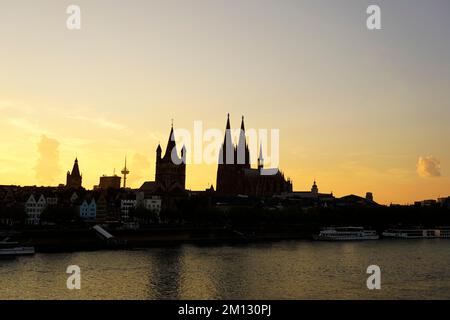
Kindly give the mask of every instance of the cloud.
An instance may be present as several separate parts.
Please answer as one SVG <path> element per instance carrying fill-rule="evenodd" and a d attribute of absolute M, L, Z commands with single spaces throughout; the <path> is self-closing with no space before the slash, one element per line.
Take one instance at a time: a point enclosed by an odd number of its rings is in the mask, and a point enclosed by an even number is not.
<path fill-rule="evenodd" d="M 48 137 L 44 135 L 42 135 L 40 140 L 37 145 L 39 156 L 35 169 L 37 181 L 41 184 L 48 184 L 53 182 L 58 177 L 59 169 L 58 162 L 59 164 L 59 142 L 56 140 Z"/>
<path fill-rule="evenodd" d="M 67 116 L 67 118 L 74 120 L 80 120 L 86 122 L 88 122 L 99 127 L 119 131 L 125 130 L 126 128 L 124 125 L 114 122 L 104 118 L 93 118 L 77 115 L 73 116 Z"/>
<path fill-rule="evenodd" d="M 426 156 L 424 157 L 420 156 L 417 163 L 417 173 L 422 177 L 440 177 L 441 175 L 441 169 L 440 162 L 436 157 L 432 156 Z"/>
<path fill-rule="evenodd" d="M 121 125 L 123 124 L 116 123 L 112 121 L 105 119 L 101 118 L 96 121 L 98 121 L 98 125 L 104 128 L 107 128 L 117 130 L 121 130 L 125 129 L 125 126 Z"/>

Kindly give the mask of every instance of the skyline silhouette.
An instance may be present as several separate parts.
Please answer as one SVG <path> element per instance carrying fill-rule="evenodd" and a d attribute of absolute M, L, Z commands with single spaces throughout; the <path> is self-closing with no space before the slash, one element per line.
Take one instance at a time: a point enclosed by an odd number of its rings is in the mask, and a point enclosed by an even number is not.
<path fill-rule="evenodd" d="M 449 194 L 450 140 L 450 92 L 450 44 L 448 40 L 450 2 L 444 1 L 401 0 L 382 3 L 383 30 L 369 31 L 366 26 L 368 1 L 351 0 L 344 3 L 328 1 L 291 1 L 251 0 L 243 2 L 217 1 L 137 1 L 125 9 L 117 2 L 109 2 L 107 11 L 99 1 L 78 1 L 84 18 L 82 30 L 70 31 L 66 28 L 66 6 L 55 7 L 55 1 L 41 0 L 37 15 L 26 2 L 9 2 L 0 15 L 0 35 L 3 40 L 0 67 L 4 76 L 0 80 L 0 184 L 47 185 L 63 182 L 67 166 L 77 157 L 83 160 L 85 186 L 98 184 L 98 176 L 122 169 L 126 153 L 131 173 L 126 185 L 134 187 L 153 174 L 155 167 L 154 146 L 166 139 L 168 120 L 175 117 L 177 127 L 191 129 L 194 120 L 200 120 L 210 128 L 223 129 L 223 117 L 228 112 L 238 117 L 245 113 L 248 127 L 281 129 L 280 166 L 293 180 L 295 189 L 308 189 L 315 178 L 320 182 L 321 189 L 340 194 L 373 192 L 381 203 L 410 203 L 416 199 L 435 198 Z M 215 182 L 216 165 L 192 165 L 187 168 L 186 186 L 191 189 L 202 189 Z"/>
<path fill-rule="evenodd" d="M 279 171 L 273 176 L 266 177 L 263 183 L 267 185 L 273 183 L 277 191 L 267 189 L 266 193 L 259 188 L 256 180 L 245 180 L 245 187 L 239 183 L 244 183 L 244 171 L 257 171 L 261 173 L 264 166 L 264 158 L 262 154 L 262 144 L 260 144 L 260 152 L 257 159 L 257 169 L 251 169 L 250 158 L 257 156 L 249 152 L 247 138 L 244 122 L 244 116 L 242 116 L 241 127 L 236 136 L 231 136 L 230 115 L 228 113 L 226 127 L 223 133 L 224 139 L 218 154 L 218 162 L 214 165 L 218 168 L 216 176 L 207 178 L 213 181 L 217 181 L 217 183 L 211 183 L 205 188 L 199 190 L 204 190 L 212 187 L 221 194 L 227 195 L 238 194 L 244 194 L 260 196 L 285 192 L 297 192 L 301 190 L 292 187 L 293 181 L 289 178 L 285 180 L 283 172 Z M 182 181 L 177 182 L 177 187 L 180 190 L 194 190 L 185 185 L 185 181 L 188 177 L 185 171 L 191 164 L 186 165 L 186 150 L 185 145 L 178 145 L 172 119 L 171 129 L 163 158 L 161 145 L 159 142 L 156 151 L 156 167 L 153 175 L 144 176 L 136 185 L 130 188 L 135 189 L 143 188 L 150 178 L 156 181 L 156 184 L 163 186 L 161 190 L 169 191 L 172 187 L 170 182 L 173 176 L 175 180 L 179 180 L 175 171 L 178 171 L 179 161 L 173 162 L 173 152 L 180 161 L 183 168 L 182 177 Z M 83 175 L 78 163 L 78 157 L 76 157 L 72 169 L 67 171 L 66 183 L 58 182 L 58 186 L 64 185 L 70 188 L 78 188 L 82 187 L 89 190 L 98 188 L 98 185 L 87 186 L 82 183 L 83 179 Z M 425 163 L 427 159 L 420 158 L 421 167 L 417 169 L 422 171 L 423 176 L 433 176 L 440 175 L 440 169 Z M 114 174 L 109 176 L 110 178 L 117 177 L 119 178 L 117 185 L 122 188 L 125 188 L 126 181 L 130 176 L 130 168 L 127 164 L 126 155 L 124 167 L 121 171 L 122 176 L 117 176 L 114 169 Z M 228 159 L 224 152 L 229 148 L 229 152 L 234 150 L 234 157 Z M 158 163 L 164 162 L 165 169 L 164 174 L 158 167 Z M 318 193 L 315 177 L 311 191 Z M 368 189 L 364 193 L 373 199 L 373 192 Z M 323 195 L 329 197 L 333 197 L 333 192 Z M 96 176 L 102 178 L 108 178 L 106 174 Z M 54 146 L 58 146 L 50 139 L 45 137 Z M 40 150 L 45 142 L 41 141 L 39 145 Z M 419 200 L 425 200 L 425 198 L 420 199 L 413 199 L 412 203 Z M 53 170 L 52 166 L 47 166 L 48 170 Z M 177 145 L 181 151 L 177 152 Z M 240 160 L 239 155 L 245 157 Z M 356 192 L 350 192 L 351 195 L 356 194 Z M 19 185 L 12 182 L 11 185 Z M 442 197 L 448 197 L 445 193 Z M 55 150 L 51 150 L 56 155 Z M 47 165 L 41 163 L 44 167 Z M 249 178 L 255 175 L 251 174 Z M 432 157 L 430 160 L 435 161 Z M 239 151 L 243 151 L 241 155 Z M 240 170 L 243 170 L 241 175 Z"/>

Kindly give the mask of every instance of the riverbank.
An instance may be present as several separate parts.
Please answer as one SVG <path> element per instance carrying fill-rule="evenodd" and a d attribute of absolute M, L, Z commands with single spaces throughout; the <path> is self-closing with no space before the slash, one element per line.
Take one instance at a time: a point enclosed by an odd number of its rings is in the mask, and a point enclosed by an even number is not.
<path fill-rule="evenodd" d="M 214 227 L 172 226 L 157 226 L 133 230 L 113 229 L 106 229 L 115 237 L 110 240 L 106 240 L 101 237 L 91 228 L 44 228 L 26 229 L 9 233 L 12 239 L 25 245 L 35 247 L 36 252 L 56 252 L 79 251 L 89 251 L 107 249 L 129 249 L 145 247 L 163 247 L 190 243 L 195 244 L 246 243 L 253 242 L 301 239 L 311 239 L 313 233 L 303 226 L 287 225 L 260 229 L 237 229 Z"/>

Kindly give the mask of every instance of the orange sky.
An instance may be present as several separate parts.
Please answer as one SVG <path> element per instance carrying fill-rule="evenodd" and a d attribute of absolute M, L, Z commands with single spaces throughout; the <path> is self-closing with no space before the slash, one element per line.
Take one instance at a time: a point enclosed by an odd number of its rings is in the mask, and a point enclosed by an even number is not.
<path fill-rule="evenodd" d="M 449 195 L 450 131 L 450 45 L 447 40 L 450 23 L 443 13 L 448 12 L 449 4 L 438 1 L 428 3 L 400 1 L 384 5 L 384 30 L 373 32 L 365 28 L 365 1 L 349 1 L 341 5 L 328 1 L 247 1 L 240 3 L 225 1 L 136 1 L 126 7 L 120 1 L 77 1 L 82 10 L 82 30 L 67 31 L 65 9 L 70 2 L 44 0 L 32 7 L 29 1 L 5 1 L 0 12 L 0 71 L 0 184 L 55 185 L 65 182 L 65 174 L 78 156 L 85 188 L 98 184 L 99 175 L 120 172 L 126 154 L 130 170 L 129 183 L 134 187 L 154 178 L 155 149 L 160 140 L 165 149 L 172 117 L 176 128 L 193 129 L 194 120 L 202 121 L 205 128 L 224 129 L 227 112 L 231 114 L 232 127 L 239 128 L 241 115 L 245 115 L 247 128 L 280 130 L 280 165 L 286 175 L 292 178 L 295 190 L 308 190 L 315 178 L 321 191 L 341 196 L 352 193 L 361 195 L 370 190 L 381 203 L 409 203 L 415 200 Z M 188 165 L 187 186 L 193 189 L 203 189 L 216 180 L 216 165 Z M 409 19 L 412 13 L 426 22 L 420 24 Z"/>

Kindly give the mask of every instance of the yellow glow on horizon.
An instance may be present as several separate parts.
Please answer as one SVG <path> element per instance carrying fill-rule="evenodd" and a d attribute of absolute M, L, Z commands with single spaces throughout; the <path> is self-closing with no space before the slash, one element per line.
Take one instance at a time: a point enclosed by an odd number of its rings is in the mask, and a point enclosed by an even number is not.
<path fill-rule="evenodd" d="M 202 121 L 206 127 L 224 130 L 227 112 L 231 114 L 232 128 L 239 128 L 241 114 L 245 116 L 247 128 L 280 129 L 280 168 L 293 182 L 295 190 L 309 190 L 314 179 L 318 181 L 319 192 L 332 192 L 337 196 L 373 192 L 376 201 L 383 203 L 404 203 L 450 195 L 450 127 L 447 122 L 450 117 L 450 44 L 445 41 L 450 25 L 448 19 L 438 19 L 449 5 L 441 2 L 421 7 L 421 16 L 427 21 L 419 24 L 404 18 L 400 2 L 385 3 L 385 7 L 392 15 L 389 32 L 368 33 L 363 20 L 365 9 L 360 2 L 344 4 L 331 1 L 266 1 L 257 5 L 252 1 L 137 1 L 126 7 L 113 1 L 106 8 L 101 1 L 78 0 L 84 19 L 80 31 L 67 31 L 65 4 L 51 0 L 42 0 L 37 7 L 25 1 L 10 1 L 0 13 L 0 36 L 2 43 L 0 64 L 0 184 L 41 185 L 57 185 L 65 182 L 65 175 L 78 156 L 84 187 L 92 188 L 103 174 L 120 173 L 127 155 L 130 172 L 128 183 L 135 188 L 155 176 L 155 151 L 159 141 L 165 149 L 172 117 L 176 127 L 192 130 L 194 120 Z M 216 165 L 187 165 L 187 189 L 202 190 L 216 182 Z M 419 158 L 427 160 L 433 156 L 440 165 L 440 174 L 418 174 L 416 166 Z M 424 171 L 431 164 L 424 162 L 421 167 Z"/>
<path fill-rule="evenodd" d="M 0 148 L 0 170 L 1 184 L 37 185 L 57 185 L 65 182 L 65 173 L 72 168 L 74 158 L 78 157 L 81 171 L 83 175 L 83 186 L 89 189 L 96 185 L 100 176 L 104 174 L 120 173 L 124 163 L 124 156 L 128 155 L 128 166 L 131 172 L 127 179 L 130 187 L 137 188 L 145 181 L 154 180 L 156 146 L 160 142 L 164 150 L 167 141 L 170 125 L 164 123 L 159 131 L 142 131 L 115 117 L 108 118 L 96 117 L 95 113 L 73 117 L 58 113 L 57 109 L 50 107 L 49 110 L 57 120 L 45 125 L 45 119 L 40 118 L 38 108 L 33 108 L 31 104 L 16 104 L 10 101 L 1 104 L 3 116 L 0 121 L 3 127 Z M 354 193 L 363 196 L 368 191 L 373 192 L 376 200 L 382 203 L 410 203 L 415 200 L 447 196 L 448 177 L 432 178 L 419 177 L 412 162 L 408 168 L 401 167 L 390 168 L 389 164 L 393 159 L 389 155 L 365 154 L 342 156 L 341 162 L 329 163 L 331 157 L 339 159 L 339 152 L 330 147 L 328 154 L 319 148 L 296 148 L 298 141 L 286 139 L 286 135 L 282 130 L 281 137 L 281 170 L 294 181 L 294 190 L 309 190 L 313 180 L 317 180 L 320 192 L 333 192 L 336 197 Z M 194 190 L 203 190 L 211 185 L 215 186 L 217 165 L 193 164 L 187 166 L 187 188 Z M 41 160 L 52 160 L 52 152 L 48 158 L 38 148 L 43 138 L 57 142 L 57 163 L 49 171 L 47 179 L 37 176 L 37 166 Z M 239 126 L 238 117 L 232 117 L 232 127 Z M 78 133 L 78 127 L 84 127 L 83 132 Z M 225 120 L 222 116 L 221 123 L 224 128 Z M 256 122 L 250 118 L 246 124 Z M 42 118 L 49 117 L 46 112 Z"/>

